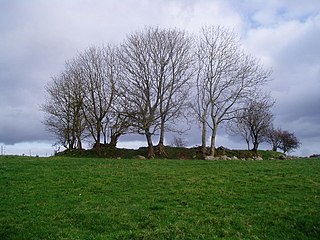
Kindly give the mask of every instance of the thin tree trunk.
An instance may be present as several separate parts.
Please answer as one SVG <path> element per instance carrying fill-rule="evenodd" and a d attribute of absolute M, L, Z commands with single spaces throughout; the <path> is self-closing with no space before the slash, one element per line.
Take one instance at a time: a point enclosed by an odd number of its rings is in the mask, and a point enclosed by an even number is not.
<path fill-rule="evenodd" d="M 211 140 L 210 149 L 210 155 L 214 157 L 215 155 L 215 142 L 217 131 L 217 126 L 216 124 L 212 130 Z"/>
<path fill-rule="evenodd" d="M 163 147 L 164 143 L 164 134 L 165 130 L 164 123 L 163 119 L 161 119 L 160 134 L 159 141 L 159 145 L 158 143 L 159 147 L 161 144 Z"/>
<path fill-rule="evenodd" d="M 100 139 L 101 135 L 101 123 L 98 122 L 97 125 L 97 135 L 95 147 L 96 150 L 98 155 L 102 154 L 101 153 Z"/>
<path fill-rule="evenodd" d="M 247 150 L 250 151 L 250 141 L 248 140 L 246 140 L 247 146 Z"/>
<path fill-rule="evenodd" d="M 77 147 L 80 151 L 82 149 L 82 145 L 81 138 L 78 134 L 77 139 Z"/>
<path fill-rule="evenodd" d="M 165 155 L 164 147 L 164 143 L 165 129 L 165 125 L 166 119 L 165 117 L 161 117 L 160 129 L 159 140 L 158 144 L 159 150 L 159 154 L 161 155 Z"/>
<path fill-rule="evenodd" d="M 108 144 L 107 143 L 107 134 L 105 130 L 103 132 L 104 145 Z"/>
<path fill-rule="evenodd" d="M 165 156 L 166 154 L 166 152 L 164 146 L 164 142 L 165 126 L 165 119 L 163 118 L 161 119 L 160 134 L 158 146 L 159 154 L 161 156 Z"/>
<path fill-rule="evenodd" d="M 148 157 L 149 159 L 154 157 L 154 149 L 151 136 L 150 132 L 146 132 L 146 137 L 148 145 Z"/>
<path fill-rule="evenodd" d="M 159 149 L 160 152 L 159 152 L 161 156 L 161 150 L 163 150 L 164 146 L 164 124 L 161 123 L 160 132 L 159 141 L 158 145 Z"/>
<path fill-rule="evenodd" d="M 206 153 L 206 122 L 204 121 L 202 121 L 202 143 L 201 147 L 202 155 L 205 159 Z"/>

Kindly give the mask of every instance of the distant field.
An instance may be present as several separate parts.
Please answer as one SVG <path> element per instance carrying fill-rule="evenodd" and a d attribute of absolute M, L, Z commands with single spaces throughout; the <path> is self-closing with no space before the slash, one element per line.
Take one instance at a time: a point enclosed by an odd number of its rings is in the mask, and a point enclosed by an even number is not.
<path fill-rule="evenodd" d="M 0 239 L 320 239 L 320 159 L 245 161 L 162 160 L 125 160 L 86 158 L 56 158 L 0 157 Z"/>

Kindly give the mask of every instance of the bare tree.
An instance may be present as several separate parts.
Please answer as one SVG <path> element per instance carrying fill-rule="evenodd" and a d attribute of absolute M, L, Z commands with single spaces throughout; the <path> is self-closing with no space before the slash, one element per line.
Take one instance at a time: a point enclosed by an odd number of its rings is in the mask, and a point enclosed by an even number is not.
<path fill-rule="evenodd" d="M 238 113 L 235 113 L 239 116 L 234 119 L 228 122 L 227 125 L 227 130 L 230 135 L 240 135 L 245 141 L 247 146 L 247 150 L 250 150 L 251 135 L 250 134 L 250 128 L 247 127 L 247 123 L 245 118 L 244 117 L 245 114 L 244 113 L 239 111 Z"/>
<path fill-rule="evenodd" d="M 285 153 L 286 153 L 294 149 L 297 149 L 301 144 L 300 142 L 294 134 L 287 131 L 282 131 L 280 135 L 280 143 L 281 141 L 279 148 Z"/>
<path fill-rule="evenodd" d="M 282 130 L 279 128 L 275 129 L 273 126 L 269 126 L 271 127 L 267 130 L 266 137 L 267 135 L 266 141 L 272 145 L 272 151 L 277 151 L 277 149 L 281 147 L 281 138 Z"/>
<path fill-rule="evenodd" d="M 185 141 L 180 137 L 175 136 L 172 141 L 171 145 L 175 147 L 183 148 L 184 147 L 187 145 L 187 142 Z"/>
<path fill-rule="evenodd" d="M 110 140 L 115 147 L 119 135 L 124 134 L 124 123 L 121 122 L 124 118 L 119 117 L 115 110 L 116 108 L 115 103 L 117 96 L 115 86 L 120 73 L 120 66 L 115 47 L 108 46 L 105 48 L 92 47 L 80 54 L 73 60 L 67 63 L 65 69 L 58 77 L 54 77 L 47 89 L 49 95 L 48 102 L 41 107 L 47 114 L 44 122 L 50 131 L 55 133 L 59 137 L 59 141 L 65 146 L 69 148 L 82 148 L 81 140 L 85 137 L 84 132 L 89 132 L 95 143 L 94 146 L 100 153 L 100 147 L 101 133 L 103 136 L 105 144 L 107 140 L 107 131 L 111 132 Z"/>
<path fill-rule="evenodd" d="M 51 82 L 47 85 L 46 90 L 47 94 L 48 94 L 46 102 L 41 106 L 41 110 L 45 113 L 44 123 L 49 131 L 55 134 L 58 138 L 58 142 L 68 149 L 73 149 L 75 148 L 82 149 L 82 140 L 86 135 L 84 134 L 86 126 L 82 110 L 83 98 L 81 87 L 78 77 L 74 71 L 73 61 L 65 64 L 65 70 L 58 76 L 53 77 Z"/>
<path fill-rule="evenodd" d="M 116 147 L 119 137 L 129 132 L 130 126 L 131 128 L 131 123 L 129 118 L 125 113 L 124 115 L 124 110 L 121 106 L 121 105 L 116 102 L 113 106 L 113 109 L 110 116 L 109 126 L 108 130 L 109 130 L 110 141 L 109 144 L 111 147 Z"/>
<path fill-rule="evenodd" d="M 110 112 L 115 96 L 115 83 L 117 80 L 119 72 L 117 70 L 116 51 L 113 47 L 109 46 L 104 48 L 91 47 L 77 57 L 78 70 L 82 81 L 84 101 L 83 102 L 83 110 L 89 131 L 95 142 L 95 147 L 99 154 L 100 150 L 101 133 L 103 132 L 103 123 L 108 119 L 107 117 Z"/>
<path fill-rule="evenodd" d="M 157 35 L 158 41 L 162 43 L 157 50 L 162 55 L 159 55 L 159 63 L 161 70 L 160 72 L 161 78 L 159 86 L 160 98 L 159 104 L 160 118 L 160 133 L 158 147 L 159 145 L 160 154 L 163 153 L 165 130 L 174 130 L 167 125 L 169 123 L 181 117 L 185 111 L 186 103 L 189 97 L 189 92 L 191 83 L 190 81 L 193 75 L 193 70 L 192 65 L 194 61 L 191 54 L 192 48 L 192 42 L 189 36 L 185 32 L 176 30 L 160 30 Z"/>
<path fill-rule="evenodd" d="M 278 148 L 282 150 L 283 150 L 284 154 L 294 149 L 297 149 L 301 144 L 297 137 L 294 134 L 280 128 L 275 129 L 272 125 L 268 130 L 267 135 L 267 142 L 271 144 L 272 146 L 272 150 L 276 152 Z"/>
<path fill-rule="evenodd" d="M 129 118 L 132 123 L 132 128 L 138 133 L 146 136 L 148 147 L 148 157 L 151 158 L 154 156 L 154 149 L 152 139 L 152 135 L 158 130 L 160 115 L 158 111 L 160 93 L 156 91 L 159 79 L 156 72 L 153 71 L 153 66 L 154 62 L 152 58 L 149 41 L 149 36 L 150 32 L 144 33 L 138 33 L 138 32 L 128 36 L 126 40 L 123 44 L 120 52 L 122 67 L 123 65 L 123 76 L 120 93 L 121 95 L 121 103 L 125 110 L 125 115 Z"/>
<path fill-rule="evenodd" d="M 121 112 L 117 110 L 116 111 L 112 110 L 110 114 L 105 119 L 103 123 L 102 121 L 102 132 L 104 141 L 104 145 L 108 145 L 111 147 L 116 147 L 119 137 L 127 133 L 130 126 L 130 123 L 128 117 Z"/>
<path fill-rule="evenodd" d="M 243 109 L 241 109 L 236 113 L 236 117 L 230 123 L 229 128 L 233 133 L 242 135 L 241 136 L 245 139 L 248 146 L 248 150 L 250 150 L 250 141 L 252 142 L 253 146 L 252 150 L 257 152 L 259 144 L 267 139 L 267 133 L 270 128 L 272 124 L 273 119 L 273 115 L 270 108 L 274 105 L 274 101 L 270 97 L 269 95 L 258 92 L 252 97 L 248 98 Z"/>
<path fill-rule="evenodd" d="M 123 44 L 120 53 L 124 76 L 122 87 L 122 102 L 126 109 L 126 113 L 135 131 L 146 136 L 148 147 L 148 157 L 154 157 L 154 152 L 152 136 L 160 130 L 160 136 L 159 145 L 163 145 L 165 129 L 168 121 L 175 119 L 179 114 L 183 106 L 188 95 L 188 83 L 192 74 L 189 68 L 192 61 L 190 57 L 190 47 L 191 42 L 184 32 L 176 30 L 168 30 L 156 28 L 148 28 L 141 32 L 136 32 L 130 35 Z"/>
<path fill-rule="evenodd" d="M 204 149 L 205 140 L 204 135 L 206 131 L 204 124 L 211 129 L 211 137 L 210 154 L 214 157 L 216 135 L 219 125 L 223 122 L 234 118 L 236 113 L 244 102 L 244 100 L 254 92 L 261 85 L 267 82 L 271 72 L 264 70 L 257 60 L 252 57 L 245 54 L 241 49 L 236 36 L 233 32 L 219 26 L 217 27 L 209 27 L 203 28 L 196 51 L 197 61 L 198 59 L 196 85 L 197 91 L 196 102 L 192 105 L 197 117 L 203 128 L 202 148 Z"/>

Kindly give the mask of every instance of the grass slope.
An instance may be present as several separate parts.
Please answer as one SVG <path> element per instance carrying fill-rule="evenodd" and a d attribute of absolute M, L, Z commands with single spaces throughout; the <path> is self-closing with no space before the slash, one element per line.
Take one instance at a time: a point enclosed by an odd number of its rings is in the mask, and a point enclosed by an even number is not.
<path fill-rule="evenodd" d="M 93 158 L 97 157 L 108 158 L 115 158 L 134 159 L 138 156 L 142 156 L 147 157 L 148 153 L 148 148 L 144 147 L 137 149 L 116 148 L 107 146 L 102 146 L 100 154 L 98 155 L 95 149 L 83 150 L 66 150 L 57 154 L 57 156 L 70 157 L 89 157 Z M 164 154 L 160 155 L 159 152 L 159 148 L 155 147 L 156 158 L 169 159 L 202 159 L 202 152 L 200 147 L 195 147 L 189 148 L 164 146 Z M 260 150 L 256 153 L 252 151 L 244 150 L 234 150 L 222 149 L 218 148 L 215 152 L 215 156 L 219 157 L 224 155 L 230 157 L 236 156 L 240 159 L 245 159 L 252 158 L 256 155 L 263 157 L 265 159 L 271 159 L 269 158 L 277 159 L 281 156 L 286 156 L 280 152 L 268 151 Z M 209 148 L 207 151 L 209 155 Z"/>
<path fill-rule="evenodd" d="M 282 161 L 216 161 L 186 160 L 126 160 L 87 158 L 82 159 L 61 157 L 49 158 L 6 157 L 0 159 L 0 239 L 320 239 L 320 159 Z"/>

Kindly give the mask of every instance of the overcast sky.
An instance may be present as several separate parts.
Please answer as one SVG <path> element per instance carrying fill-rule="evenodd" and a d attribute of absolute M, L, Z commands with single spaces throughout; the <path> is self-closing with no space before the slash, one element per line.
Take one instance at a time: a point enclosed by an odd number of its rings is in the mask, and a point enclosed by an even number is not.
<path fill-rule="evenodd" d="M 46 0 L 0 0 L 0 145 L 5 146 L 7 154 L 19 153 L 34 154 L 51 154 L 51 144 L 55 142 L 46 131 L 41 122 L 43 117 L 39 109 L 45 98 L 44 85 L 50 81 L 52 76 L 63 70 L 64 62 L 90 46 L 108 43 L 119 43 L 130 33 L 148 26 L 154 26 L 180 28 L 196 33 L 205 25 L 220 25 L 232 28 L 241 36 L 245 50 L 261 59 L 264 65 L 273 69 L 272 81 L 268 87 L 276 101 L 273 111 L 275 115 L 275 125 L 292 132 L 301 140 L 302 146 L 294 154 L 307 156 L 314 153 L 320 153 L 320 0 L 314 0 L 194 0 Z M 245 145 L 239 144 L 239 140 L 228 136 L 221 130 L 216 143 L 231 148 L 238 148 Z M 183 136 L 190 145 L 200 144 L 199 131 L 194 130 Z M 120 146 L 135 146 L 132 142 L 128 145 L 123 137 Z"/>

